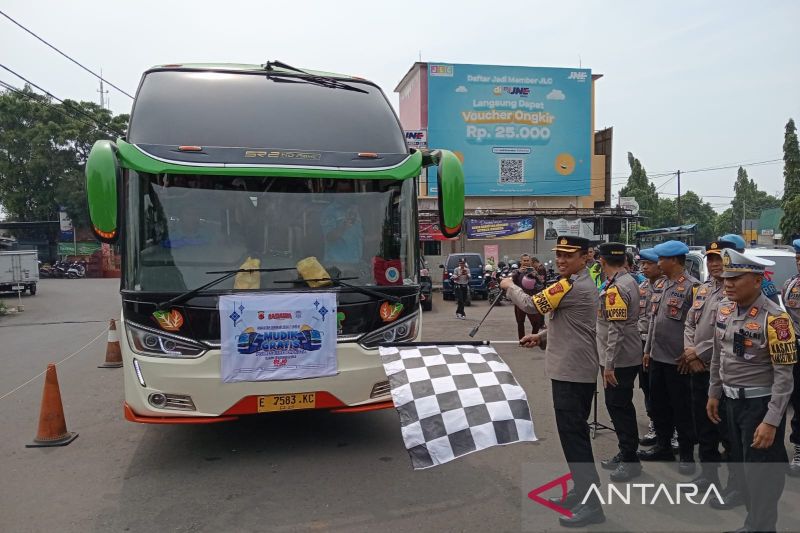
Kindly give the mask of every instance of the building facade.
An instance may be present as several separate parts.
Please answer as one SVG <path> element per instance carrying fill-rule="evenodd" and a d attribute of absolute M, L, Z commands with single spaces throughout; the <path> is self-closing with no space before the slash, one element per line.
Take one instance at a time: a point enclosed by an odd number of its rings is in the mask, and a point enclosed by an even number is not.
<path fill-rule="evenodd" d="M 436 226 L 437 194 L 435 168 L 419 177 L 420 236 L 422 249 L 431 267 L 437 267 L 448 254 L 459 252 L 497 253 L 496 261 L 514 261 L 523 253 L 533 254 L 545 261 L 553 258 L 552 250 L 557 234 L 578 234 L 600 241 L 603 233 L 618 233 L 621 211 L 610 206 L 612 128 L 596 131 L 594 122 L 595 84 L 602 76 L 585 69 L 524 67 L 416 62 L 394 90 L 399 93 L 399 115 L 409 146 L 415 148 L 445 148 L 454 152 L 464 165 L 466 192 L 466 222 L 461 237 L 451 240 L 443 239 Z"/>

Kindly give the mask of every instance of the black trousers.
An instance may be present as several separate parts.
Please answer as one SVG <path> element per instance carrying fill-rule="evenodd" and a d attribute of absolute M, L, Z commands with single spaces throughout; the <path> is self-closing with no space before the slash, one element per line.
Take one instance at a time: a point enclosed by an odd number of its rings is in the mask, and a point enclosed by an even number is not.
<path fill-rule="evenodd" d="M 465 315 L 464 309 L 464 305 L 466 301 L 468 294 L 468 285 L 464 285 L 454 284 L 454 292 L 457 302 L 457 307 L 456 314 Z"/>
<path fill-rule="evenodd" d="M 552 393 L 557 429 L 563 452 L 571 473 L 575 491 L 582 499 L 593 483 L 599 483 L 599 478 L 592 451 L 588 421 L 596 388 L 596 383 L 581 383 L 552 380 Z"/>
<path fill-rule="evenodd" d="M 639 374 L 638 378 L 639 386 L 643 393 L 644 399 L 645 409 L 647 414 L 649 418 L 652 418 L 651 414 L 650 403 L 650 380 L 649 373 L 645 369 L 643 365 L 639 365 Z M 645 341 L 642 341 L 642 346 L 644 350 L 645 345 Z"/>
<path fill-rule="evenodd" d="M 525 323 L 526 319 L 530 322 L 532 329 L 531 333 L 537 334 L 544 324 L 544 316 L 538 313 L 532 314 L 527 314 L 522 310 L 515 306 L 514 307 L 515 317 L 517 326 L 518 338 L 521 339 L 525 336 Z"/>
<path fill-rule="evenodd" d="M 784 444 L 785 432 L 785 415 L 778 427 L 771 447 L 766 449 L 755 449 L 751 446 L 756 428 L 763 421 L 771 396 L 750 399 L 725 399 L 727 419 L 731 441 L 733 462 L 729 463 L 729 467 L 737 469 L 741 480 L 739 487 L 743 494 L 748 512 L 744 527 L 750 531 L 776 531 L 778 501 L 784 491 L 787 456 Z"/>
<path fill-rule="evenodd" d="M 638 365 L 624 368 L 616 368 L 614 372 L 618 383 L 616 387 L 609 386 L 604 389 L 605 403 L 616 432 L 619 449 L 624 462 L 639 462 L 637 455 L 638 443 L 638 430 L 635 407 L 633 403 L 634 383 L 641 367 Z"/>
<path fill-rule="evenodd" d="M 706 410 L 710 377 L 710 372 L 707 371 L 690 375 L 692 411 L 695 432 L 699 447 L 699 457 L 701 462 L 717 465 L 722 458 L 718 448 L 721 441 L 720 428 L 709 419 Z"/>
<path fill-rule="evenodd" d="M 800 364 L 795 364 L 793 370 L 794 381 L 795 385 L 791 397 L 791 403 L 793 410 L 793 415 L 791 419 L 791 427 L 790 442 L 795 445 L 800 445 Z"/>
<path fill-rule="evenodd" d="M 681 458 L 693 457 L 693 451 L 695 440 L 694 426 L 691 408 L 691 388 L 689 375 L 679 375 L 676 365 L 651 360 L 649 372 L 650 376 L 650 394 L 651 414 L 657 435 L 658 445 L 668 449 L 670 445 L 673 429 L 677 429 Z"/>

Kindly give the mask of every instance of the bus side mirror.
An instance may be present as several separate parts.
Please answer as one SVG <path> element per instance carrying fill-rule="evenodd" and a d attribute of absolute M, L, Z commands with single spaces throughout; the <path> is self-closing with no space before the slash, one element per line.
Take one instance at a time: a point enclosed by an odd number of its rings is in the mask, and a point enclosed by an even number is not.
<path fill-rule="evenodd" d="M 461 232 L 464 215 L 465 189 L 463 168 L 459 159 L 452 152 L 445 150 L 439 150 L 437 173 L 439 224 L 441 233 L 447 238 L 457 237 Z"/>
<path fill-rule="evenodd" d="M 118 185 L 120 181 L 120 169 L 117 157 L 117 147 L 113 142 L 106 140 L 98 140 L 92 147 L 85 169 L 87 198 L 88 202 L 91 228 L 95 236 L 99 241 L 109 244 L 117 241 L 119 235 L 118 212 Z"/>

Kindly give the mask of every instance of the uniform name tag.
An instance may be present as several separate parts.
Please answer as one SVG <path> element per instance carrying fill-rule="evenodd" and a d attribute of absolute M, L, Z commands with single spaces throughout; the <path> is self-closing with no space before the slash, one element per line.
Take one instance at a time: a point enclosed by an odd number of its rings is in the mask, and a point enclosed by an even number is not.
<path fill-rule="evenodd" d="M 625 321 L 628 317 L 628 308 L 619 292 L 618 288 L 614 286 L 607 290 L 605 296 L 605 306 L 606 320 L 611 321 Z"/>
<path fill-rule="evenodd" d="M 787 313 L 782 313 L 775 317 L 769 317 L 767 323 L 767 329 L 769 349 L 773 364 L 795 364 L 797 361 L 797 347 L 795 339 L 795 335 L 791 320 Z"/>

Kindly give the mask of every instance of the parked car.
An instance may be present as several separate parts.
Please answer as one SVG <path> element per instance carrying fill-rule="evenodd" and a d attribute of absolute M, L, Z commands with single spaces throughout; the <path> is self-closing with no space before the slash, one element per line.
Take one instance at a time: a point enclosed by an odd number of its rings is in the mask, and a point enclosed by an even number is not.
<path fill-rule="evenodd" d="M 432 279 L 424 257 L 420 256 L 419 274 L 420 292 L 420 302 L 423 311 L 432 311 Z"/>
<path fill-rule="evenodd" d="M 477 298 L 488 299 L 488 288 L 484 278 L 484 265 L 483 256 L 478 253 L 456 253 L 448 256 L 444 264 L 439 266 L 443 271 L 443 286 L 442 291 L 444 300 L 453 300 L 455 296 L 452 281 L 451 283 L 450 276 L 454 271 L 457 266 L 460 259 L 464 259 L 470 270 L 471 279 L 469 285 L 470 288 L 468 300 L 465 305 L 470 305 L 471 298 Z"/>

